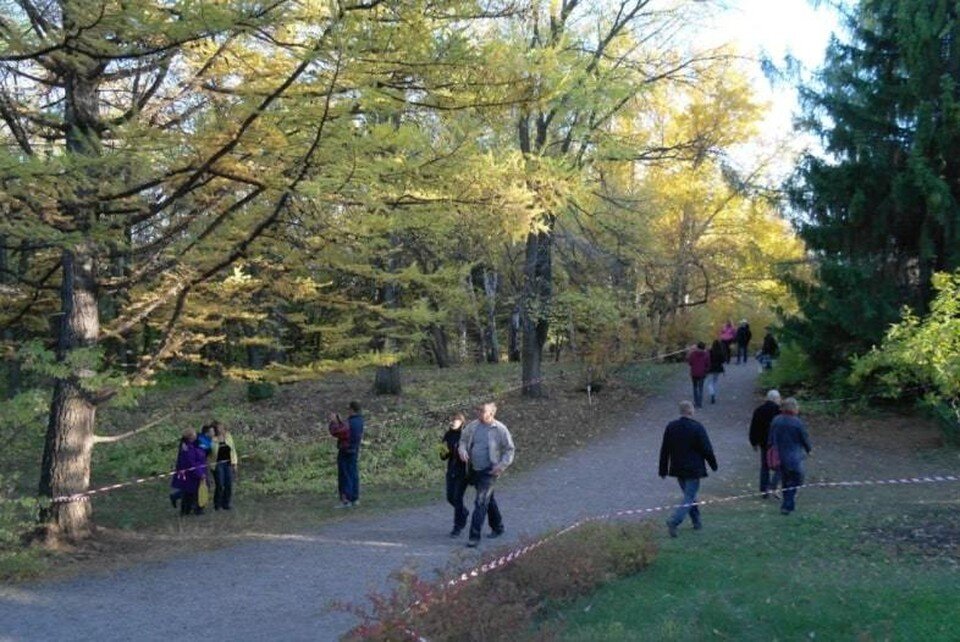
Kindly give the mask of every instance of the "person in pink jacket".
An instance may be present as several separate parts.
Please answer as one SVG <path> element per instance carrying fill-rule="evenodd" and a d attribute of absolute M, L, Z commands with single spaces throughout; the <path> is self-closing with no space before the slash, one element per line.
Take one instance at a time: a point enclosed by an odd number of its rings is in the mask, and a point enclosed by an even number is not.
<path fill-rule="evenodd" d="M 723 346 L 724 350 L 725 361 L 728 365 L 731 360 L 731 347 L 736 337 L 736 329 L 732 323 L 732 321 L 728 319 L 719 332 L 719 339 Z"/>
<path fill-rule="evenodd" d="M 691 378 L 693 386 L 694 403 L 696 408 L 703 408 L 703 395 L 704 381 L 710 368 L 710 353 L 705 349 L 705 345 L 702 341 L 697 343 L 696 347 L 690 350 L 688 354 L 687 361 L 689 365 Z"/>

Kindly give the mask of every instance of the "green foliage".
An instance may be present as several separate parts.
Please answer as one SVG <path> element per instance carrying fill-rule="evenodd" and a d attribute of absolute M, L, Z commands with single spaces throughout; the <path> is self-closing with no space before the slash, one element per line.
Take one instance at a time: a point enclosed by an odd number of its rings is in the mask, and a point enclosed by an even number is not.
<path fill-rule="evenodd" d="M 249 382 L 247 385 L 247 397 L 249 401 L 254 402 L 272 398 L 274 396 L 276 389 L 276 385 L 271 382 Z"/>
<path fill-rule="evenodd" d="M 776 388 L 786 395 L 814 383 L 816 373 L 806 352 L 796 342 L 785 342 L 780 344 L 780 354 L 772 370 L 765 370 L 760 377 L 760 385 L 764 388 Z M 750 354 L 751 364 L 755 362 Z"/>
<path fill-rule="evenodd" d="M 955 89 L 955 70 L 960 62 L 960 20 L 951 2 L 919 0 L 864 0 L 849 9 L 847 38 L 831 44 L 818 86 L 802 89 L 808 111 L 802 127 L 823 139 L 826 155 L 808 155 L 799 163 L 790 191 L 802 237 L 817 260 L 817 282 L 795 277 L 790 284 L 800 303 L 802 315 L 790 320 L 785 328 L 805 346 L 818 368 L 827 373 L 879 342 L 889 323 L 895 322 L 903 304 L 922 312 L 932 298 L 931 277 L 934 272 L 954 270 L 960 263 L 960 106 Z"/>
<path fill-rule="evenodd" d="M 916 397 L 923 396 L 924 403 L 934 409 L 935 414 L 955 433 L 960 429 L 960 271 L 953 274 L 936 274 L 933 279 L 933 285 L 937 293 L 926 316 L 920 317 L 909 308 L 904 308 L 902 322 L 890 327 L 881 345 L 853 361 L 850 380 L 853 385 L 860 387 L 878 387 L 881 393 L 889 398 Z"/>

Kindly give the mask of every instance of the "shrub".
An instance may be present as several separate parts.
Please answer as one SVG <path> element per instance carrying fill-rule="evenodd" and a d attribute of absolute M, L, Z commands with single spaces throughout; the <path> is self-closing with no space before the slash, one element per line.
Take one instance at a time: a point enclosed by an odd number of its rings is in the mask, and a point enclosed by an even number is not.
<path fill-rule="evenodd" d="M 603 583 L 639 572 L 653 561 L 656 550 L 650 526 L 646 524 L 609 524 L 593 523 L 546 544 L 502 569 L 491 572 L 464 586 L 443 591 L 406 570 L 394 575 L 397 586 L 389 595 L 371 595 L 369 608 L 340 604 L 334 606 L 353 613 L 361 619 L 361 623 L 346 639 L 384 641 L 422 639 L 468 641 L 511 639 L 552 639 L 558 636 L 557 626 L 537 627 L 538 621 L 548 608 L 592 592 Z"/>
<path fill-rule="evenodd" d="M 764 371 L 760 381 L 763 388 L 776 388 L 782 391 L 796 391 L 814 382 L 817 375 L 808 355 L 796 343 L 784 343 L 781 347 L 780 354 L 776 361 L 772 370 Z"/>
<path fill-rule="evenodd" d="M 275 384 L 268 382 L 249 382 L 247 386 L 247 397 L 250 402 L 255 402 L 272 398 L 275 394 L 276 388 Z"/>

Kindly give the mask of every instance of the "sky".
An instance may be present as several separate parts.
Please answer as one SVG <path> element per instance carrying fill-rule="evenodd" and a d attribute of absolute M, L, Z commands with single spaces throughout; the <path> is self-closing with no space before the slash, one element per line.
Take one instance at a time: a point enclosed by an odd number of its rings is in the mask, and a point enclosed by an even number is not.
<path fill-rule="evenodd" d="M 697 34 L 700 44 L 716 45 L 731 43 L 745 56 L 759 58 L 764 55 L 780 65 L 788 54 L 797 59 L 807 71 L 812 71 L 820 66 L 832 32 L 840 31 L 838 15 L 823 2 L 819 8 L 814 8 L 809 0 L 725 0 L 726 9 L 721 11 L 714 10 L 704 17 Z M 796 91 L 789 82 L 781 82 L 774 87 L 762 73 L 758 64 L 748 64 L 757 98 L 772 105 L 765 121 L 761 126 L 761 136 L 769 141 L 783 138 L 791 132 L 793 114 L 799 110 Z M 794 147 L 813 143 L 800 139 L 794 139 Z"/>

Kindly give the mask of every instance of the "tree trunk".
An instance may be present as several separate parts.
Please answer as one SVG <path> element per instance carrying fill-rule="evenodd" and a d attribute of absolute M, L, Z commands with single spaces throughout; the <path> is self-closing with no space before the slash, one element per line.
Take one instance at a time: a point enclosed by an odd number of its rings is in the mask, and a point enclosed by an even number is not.
<path fill-rule="evenodd" d="M 469 357 L 468 338 L 468 329 L 466 317 L 462 313 L 458 315 L 458 342 L 459 362 L 462 364 L 466 364 Z"/>
<path fill-rule="evenodd" d="M 402 391 L 400 367 L 399 362 L 389 366 L 379 366 L 375 372 L 374 393 L 380 395 L 399 395 Z M 386 308 L 397 308 L 399 295 L 397 284 L 389 283 L 382 288 L 381 297 Z M 385 334 L 381 341 L 381 350 L 389 354 L 397 354 L 396 340 L 388 334 L 390 328 L 385 328 Z M 388 270 L 391 272 L 395 270 L 395 259 L 391 258 Z"/>
<path fill-rule="evenodd" d="M 528 234 L 525 253 L 524 274 L 523 303 L 521 307 L 521 327 L 522 331 L 521 362 L 523 394 L 528 397 L 540 397 L 544 394 L 542 384 L 542 357 L 549 327 L 549 315 L 552 296 L 552 219 L 548 223 L 547 231 Z"/>
<path fill-rule="evenodd" d="M 44 447 L 39 492 L 42 497 L 53 498 L 85 492 L 89 487 L 96 405 L 83 387 L 83 381 L 95 375 L 94 370 L 77 367 L 66 377 L 56 379 Z M 86 245 L 76 249 L 64 251 L 62 261 L 61 307 L 62 311 L 58 341 L 58 362 L 66 362 L 71 352 L 96 346 L 99 330 L 99 312 L 97 302 L 95 257 Z M 40 514 L 49 538 L 79 539 L 90 533 L 92 511 L 89 501 L 54 502 Z"/>
<path fill-rule="evenodd" d="M 446 368 L 451 365 L 451 361 L 449 351 L 449 343 L 446 331 L 441 324 L 433 323 L 428 326 L 429 339 L 428 343 L 436 364 L 440 368 Z"/>
<path fill-rule="evenodd" d="M 509 330 L 509 339 L 508 358 L 510 362 L 520 362 L 521 358 L 520 342 L 521 320 L 520 306 L 516 306 L 511 314 Z"/>
<path fill-rule="evenodd" d="M 496 299 L 499 282 L 499 277 L 495 271 L 484 269 L 483 274 L 484 287 L 487 303 L 487 346 L 486 358 L 489 363 L 499 363 L 500 357 L 496 326 Z"/>

